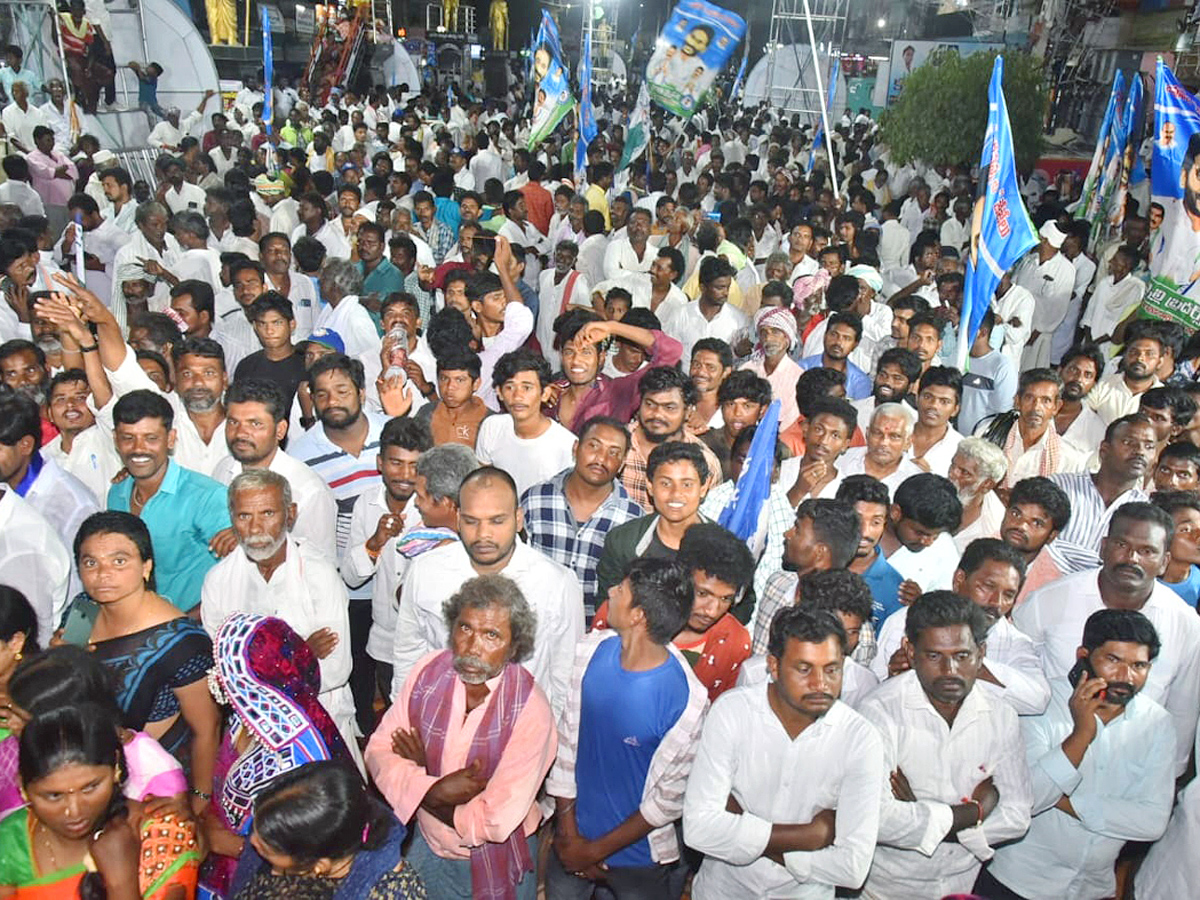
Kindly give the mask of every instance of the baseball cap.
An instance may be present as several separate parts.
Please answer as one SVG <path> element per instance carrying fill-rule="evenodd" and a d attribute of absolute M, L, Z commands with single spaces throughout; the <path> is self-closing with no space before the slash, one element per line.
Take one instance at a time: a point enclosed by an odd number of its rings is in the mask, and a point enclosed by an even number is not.
<path fill-rule="evenodd" d="M 345 346 L 342 338 L 336 331 L 321 328 L 313 331 L 309 338 L 309 341 L 331 349 L 337 353 L 341 354 L 345 354 Z"/>

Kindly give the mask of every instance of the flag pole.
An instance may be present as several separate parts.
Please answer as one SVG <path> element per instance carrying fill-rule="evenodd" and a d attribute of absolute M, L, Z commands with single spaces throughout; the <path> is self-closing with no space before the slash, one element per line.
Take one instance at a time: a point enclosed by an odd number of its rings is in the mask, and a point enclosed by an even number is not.
<path fill-rule="evenodd" d="M 832 145 L 830 123 L 825 101 L 825 92 L 812 22 L 812 17 L 809 0 L 803 0 L 803 5 L 813 61 L 818 93 L 821 106 L 821 116 L 826 137 L 827 156 L 829 160 L 829 169 L 834 202 L 838 200 L 840 194 Z M 832 58 L 832 45 L 829 49 L 830 58 Z M 817 152 L 814 146 L 813 153 Z"/>

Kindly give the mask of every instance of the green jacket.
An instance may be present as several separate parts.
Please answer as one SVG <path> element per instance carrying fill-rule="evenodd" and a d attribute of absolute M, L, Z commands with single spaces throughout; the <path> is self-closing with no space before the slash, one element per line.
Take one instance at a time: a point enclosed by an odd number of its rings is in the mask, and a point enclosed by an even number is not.
<path fill-rule="evenodd" d="M 606 597 L 608 590 L 623 579 L 630 563 L 643 555 L 653 539 L 653 529 L 659 517 L 655 512 L 624 523 L 609 531 L 606 536 L 603 551 L 597 566 L 597 577 L 598 583 L 597 604 Z M 712 520 L 700 515 L 700 521 L 707 522 Z"/>

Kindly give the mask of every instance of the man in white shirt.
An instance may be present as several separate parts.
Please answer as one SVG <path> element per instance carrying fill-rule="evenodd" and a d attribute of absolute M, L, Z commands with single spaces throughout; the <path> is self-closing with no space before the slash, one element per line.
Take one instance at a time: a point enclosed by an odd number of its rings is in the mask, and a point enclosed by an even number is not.
<path fill-rule="evenodd" d="M 1142 693 L 1159 651 L 1159 638 L 1151 622 L 1138 611 L 1106 608 L 1093 613 L 1085 623 L 1074 667 L 1051 680 L 1052 698 L 1045 714 L 1022 721 L 1033 792 L 1033 818 L 1026 836 L 1001 848 L 976 882 L 975 893 L 991 897 L 1100 898 L 1117 894 L 1114 868 L 1125 841 L 1156 841 L 1166 828 L 1173 802 L 1176 748 L 1168 712 Z"/>
<path fill-rule="evenodd" d="M 59 433 L 42 447 L 41 452 L 47 459 L 52 459 L 65 471 L 75 476 L 89 488 L 99 504 L 107 504 L 107 492 L 113 478 L 123 466 L 115 450 L 111 436 L 96 425 L 95 417 L 87 402 L 90 392 L 87 380 L 78 373 L 69 370 L 53 376 L 48 389 L 47 411 L 49 420 L 58 428 Z"/>
<path fill-rule="evenodd" d="M 892 506 L 880 544 L 889 563 L 909 584 L 901 584 L 901 599 L 910 601 L 922 592 L 950 589 L 959 554 L 951 536 L 961 522 L 962 506 L 953 483 L 941 476 L 923 472 L 906 478 L 894 491 Z"/>
<path fill-rule="evenodd" d="M 45 215 L 44 201 L 31 184 L 31 176 L 26 158 L 16 154 L 5 156 L 1 164 L 7 180 L 0 185 L 0 203 L 16 205 L 23 215 Z"/>
<path fill-rule="evenodd" d="M 169 281 L 161 272 L 172 272 L 183 254 L 175 237 L 168 233 L 169 211 L 165 205 L 156 201 L 149 201 L 137 206 L 134 216 L 135 227 L 130 240 L 117 252 L 112 265 L 113 277 L 113 288 L 110 307 L 122 331 L 128 327 L 126 303 L 121 288 L 123 282 L 144 279 L 154 284 L 152 295 L 148 298 L 149 310 L 160 311 L 168 307 Z"/>
<path fill-rule="evenodd" d="M 181 158 L 175 158 L 166 164 L 164 173 L 167 184 L 163 199 L 173 215 L 188 210 L 203 213 L 207 197 L 205 190 L 184 180 L 184 165 Z"/>
<path fill-rule="evenodd" d="M 378 357 L 382 345 L 378 331 L 368 311 L 360 303 L 358 296 L 362 289 L 363 279 L 358 265 L 347 259 L 329 259 L 325 264 L 319 277 L 321 295 L 327 303 L 317 313 L 314 323 L 314 330 L 321 329 L 334 331 L 342 338 L 347 356 L 364 358 Z"/>
<path fill-rule="evenodd" d="M 558 422 L 544 415 L 541 408 L 543 393 L 552 382 L 550 368 L 546 360 L 529 350 L 521 349 L 506 354 L 497 361 L 492 374 L 493 386 L 508 413 L 485 418 L 479 427 L 475 449 L 480 462 L 485 465 L 494 465 L 508 472 L 517 485 L 518 496 L 533 485 L 545 480 L 572 466 L 575 435 Z"/>
<path fill-rule="evenodd" d="M 1101 550 L 1101 567 L 1065 576 L 1031 593 L 1013 615 L 1015 624 L 1031 637 L 1048 676 L 1057 677 L 1074 665 L 1079 636 L 1089 615 L 1102 608 L 1136 610 L 1147 616 L 1157 632 L 1163 647 L 1146 682 L 1145 695 L 1164 706 L 1171 715 L 1176 735 L 1176 775 L 1184 772 L 1195 740 L 1200 703 L 1200 619 L 1179 595 L 1156 579 L 1165 571 L 1175 524 L 1169 514 L 1148 502 L 1131 502 L 1119 507 L 1113 514 Z"/>
<path fill-rule="evenodd" d="M 351 658 L 347 594 L 332 560 L 293 541 L 288 534 L 296 513 L 286 477 L 264 468 L 245 470 L 234 478 L 228 490 L 230 513 L 238 547 L 207 572 L 201 594 L 200 618 L 211 637 L 231 614 L 240 613 L 280 617 L 304 639 L 319 661 L 321 676 L 319 699 L 332 718 L 347 745 L 358 759 L 353 701 L 349 685 Z"/>
<path fill-rule="evenodd" d="M 470 161 L 469 166 L 470 172 L 473 176 L 476 187 L 481 188 L 492 178 L 503 181 L 504 167 L 503 160 L 497 152 L 490 147 L 490 140 L 486 131 L 480 131 L 476 136 L 476 152 Z"/>
<path fill-rule="evenodd" d="M 11 84 L 11 101 L 0 114 L 5 131 L 14 148 L 23 153 L 31 153 L 35 148 L 33 132 L 36 127 L 48 125 L 40 109 L 29 101 L 29 88 L 24 82 L 18 81 Z"/>
<path fill-rule="evenodd" d="M 952 247 L 961 255 L 969 244 L 971 233 L 971 202 L 967 199 L 961 196 L 953 203 L 952 214 L 942 225 L 940 231 L 940 237 L 941 245 Z"/>
<path fill-rule="evenodd" d="M 876 852 L 862 896 L 868 900 L 908 900 L 969 892 L 984 861 L 992 857 L 995 845 L 1020 837 L 1029 827 L 1032 792 L 1016 713 L 1008 703 L 977 686 L 988 632 L 987 619 L 981 607 L 950 592 L 938 591 L 921 595 L 908 610 L 904 644 L 911 670 L 885 681 L 859 705 L 862 715 L 875 725 L 883 739 L 890 778 L 890 796 L 885 793 Z"/>
<path fill-rule="evenodd" d="M 1035 299 L 1029 290 L 1014 282 L 1012 272 L 1005 272 L 997 286 L 992 306 L 996 316 L 996 334 L 1002 335 L 1000 351 L 1010 359 L 1016 371 L 1020 372 L 1022 359 L 1032 328 Z"/>
<path fill-rule="evenodd" d="M 690 846 L 706 855 L 691 890 L 695 900 L 724 900 L 735 897 L 828 896 L 837 885 L 855 889 L 864 881 L 873 856 L 885 771 L 883 745 L 871 725 L 841 700 L 842 667 L 846 662 L 846 634 L 833 614 L 797 606 L 781 610 L 772 623 L 767 663 L 771 681 L 726 692 L 708 714 L 688 782 L 682 818 Z M 749 729 L 755 736 L 754 742 L 744 739 Z"/>
<path fill-rule="evenodd" d="M 182 138 L 189 135 L 194 127 L 202 118 L 202 110 L 215 91 L 207 90 L 199 108 L 191 112 L 181 120 L 179 108 L 173 107 L 166 110 L 166 118 L 156 124 L 147 137 L 147 142 L 152 149 L 178 152 Z"/>
<path fill-rule="evenodd" d="M 603 267 L 605 279 L 609 280 L 616 279 L 624 274 L 647 273 L 656 257 L 656 249 L 648 244 L 653 215 L 647 210 L 636 207 L 628 217 L 625 237 L 611 240 L 605 252 Z"/>
<path fill-rule="evenodd" d="M 1026 562 L 1018 550 L 996 538 L 981 538 L 969 545 L 955 571 L 952 582 L 953 592 L 979 605 L 988 620 L 987 653 L 978 674 L 979 681 L 1005 699 L 1019 715 L 1037 715 L 1044 711 L 1050 696 L 1050 689 L 1031 639 L 1013 625 L 1009 617 L 1024 582 Z M 884 621 L 877 638 L 877 652 L 871 663 L 871 670 L 882 680 L 908 670 L 910 663 L 902 645 L 909 607 L 903 607 Z"/>
<path fill-rule="evenodd" d="M 76 214 L 80 217 L 83 235 L 79 235 L 74 220 L 67 225 L 55 249 L 56 255 L 69 265 L 74 260 L 75 240 L 79 239 L 83 241 L 85 253 L 85 286 L 106 303 L 111 303 L 114 263 L 117 253 L 130 239 L 129 233 L 101 215 L 99 207 L 94 199 L 86 194 L 74 194 L 68 202 L 68 212 L 73 220 Z"/>
<path fill-rule="evenodd" d="M 230 454 L 218 462 L 212 473 L 212 478 L 228 486 L 239 473 L 254 469 L 268 469 L 286 478 L 296 511 L 290 530 L 291 540 L 331 561 L 337 560 L 336 533 L 337 505 L 329 487 L 311 468 L 282 450 L 279 445 L 287 433 L 287 403 L 281 388 L 273 382 L 260 379 L 245 379 L 231 383 L 226 392 L 224 438 Z"/>
<path fill-rule="evenodd" d="M 663 322 L 663 331 L 678 339 L 683 345 L 682 359 L 690 359 L 692 348 L 697 341 L 705 337 L 718 338 L 733 346 L 748 331 L 749 321 L 745 314 L 728 303 L 729 288 L 734 276 L 733 268 L 723 257 L 710 256 L 702 260 L 699 269 L 700 294 L 697 300 L 672 313 Z"/>
<path fill-rule="evenodd" d="M 1107 275 L 1097 285 L 1087 309 L 1080 322 L 1091 342 L 1103 344 L 1111 343 L 1115 329 L 1141 302 L 1145 292 L 1145 283 L 1130 274 L 1138 262 L 1136 254 L 1128 247 L 1118 247 L 1109 262 Z"/>
<path fill-rule="evenodd" d="M 532 657 L 525 664 L 546 694 L 557 716 L 568 703 L 576 643 L 584 634 L 584 612 L 582 590 L 574 573 L 525 545 L 517 536 L 523 525 L 515 487 L 509 474 L 488 465 L 467 476 L 459 490 L 458 532 L 463 540 L 425 553 L 414 561 L 402 589 L 395 629 L 392 697 L 397 697 L 412 667 L 423 655 L 446 645 L 446 627 L 442 617 L 442 603 L 458 590 L 462 582 L 481 574 L 502 574 L 514 580 L 537 615 L 538 624 Z"/>
<path fill-rule="evenodd" d="M 68 601 L 68 589 L 72 568 L 71 555 L 51 524 L 30 504 L 11 489 L 5 487 L 0 490 L 0 572 L 5 583 L 21 592 L 29 602 L 37 616 L 39 645 L 46 646 L 59 622 Z"/>
<path fill-rule="evenodd" d="M 1059 252 L 1066 235 L 1049 219 L 1040 229 L 1041 243 L 1016 266 L 1013 275 L 1013 282 L 1027 289 L 1035 299 L 1032 315 L 1032 330 L 1021 360 L 1021 369 L 1049 366 L 1053 334 L 1066 316 L 1074 286 L 1075 270 L 1069 260 Z"/>
<path fill-rule="evenodd" d="M 1152 320 L 1136 320 L 1127 327 L 1121 370 L 1102 378 L 1088 395 L 1085 401 L 1088 407 L 1095 411 L 1106 427 L 1122 416 L 1138 412 L 1140 394 L 1161 384 L 1157 374 L 1164 351 L 1163 339 Z"/>

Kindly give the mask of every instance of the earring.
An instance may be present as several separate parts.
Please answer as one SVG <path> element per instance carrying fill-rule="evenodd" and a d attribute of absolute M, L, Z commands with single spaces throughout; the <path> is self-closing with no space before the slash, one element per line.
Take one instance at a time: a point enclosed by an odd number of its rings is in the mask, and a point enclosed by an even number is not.
<path fill-rule="evenodd" d="M 16 662 L 20 662 L 23 658 L 23 656 L 22 652 L 18 651 L 15 655 L 15 660 Z"/>

